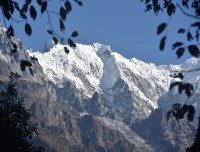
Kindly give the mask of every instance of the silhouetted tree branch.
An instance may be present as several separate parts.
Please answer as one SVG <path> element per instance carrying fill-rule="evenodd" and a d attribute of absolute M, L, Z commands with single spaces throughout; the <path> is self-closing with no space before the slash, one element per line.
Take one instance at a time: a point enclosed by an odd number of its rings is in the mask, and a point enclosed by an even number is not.
<path fill-rule="evenodd" d="M 199 43 L 197 44 L 193 42 L 199 42 L 200 22 L 200 1 L 198 0 L 180 0 L 179 2 L 171 0 L 165 0 L 161 1 L 157 0 L 141 0 L 141 2 L 145 2 L 146 10 L 145 9 L 146 12 L 151 11 L 153 11 L 157 16 L 159 12 L 164 12 L 165 9 L 167 11 L 166 12 L 170 18 L 169 20 L 171 20 L 172 15 L 175 15 L 177 7 L 185 16 L 192 18 L 193 18 L 198 21 L 196 21 L 190 24 L 189 28 L 186 29 L 182 27 L 177 31 L 177 34 L 181 34 L 186 36 L 187 40 L 190 44 L 185 46 L 184 42 L 179 41 L 172 44 L 172 49 L 177 51 L 176 52 L 177 58 L 178 58 L 182 57 L 186 50 L 194 57 L 199 58 L 200 56 Z M 175 87 L 177 87 L 180 94 L 184 92 L 188 98 L 184 104 L 175 103 L 172 107 L 172 110 L 168 112 L 167 117 L 168 119 L 172 116 L 176 118 L 177 120 L 185 118 L 184 117 L 184 115 L 187 115 L 187 119 L 192 122 L 194 118 L 195 111 L 194 106 L 190 105 L 185 104 L 190 100 L 188 100 L 196 91 L 200 89 L 199 87 L 200 77 L 196 82 L 192 83 L 184 82 L 187 80 L 183 80 L 184 76 L 183 73 L 189 73 L 193 72 L 200 71 L 200 68 L 196 68 L 196 69 L 180 71 L 172 71 L 172 74 L 170 76 L 176 79 L 178 78 L 180 80 L 173 82 L 170 86 L 170 90 Z M 160 51 L 163 51 L 165 47 L 167 36 L 167 32 L 170 22 L 166 23 L 161 23 L 157 28 L 157 35 L 161 35 L 166 29 L 166 32 L 162 38 L 161 39 L 159 47 Z M 199 152 L 200 150 L 200 120 L 199 118 L 199 123 L 196 134 L 194 142 L 192 146 L 186 149 L 187 152 Z M 195 15 L 187 13 L 184 9 L 190 10 L 194 10 Z"/>
<path fill-rule="evenodd" d="M 186 12 L 184 10 L 179 3 L 176 3 L 176 6 L 180 9 L 183 14 L 187 16 L 195 19 L 200 20 L 200 17 L 198 16 L 193 15 Z"/>
<path fill-rule="evenodd" d="M 68 43 L 70 47 L 76 47 L 76 45 L 72 39 L 78 36 L 78 32 L 77 31 L 73 31 L 70 37 L 64 37 L 57 33 L 57 31 L 53 25 L 51 19 L 51 17 L 52 13 L 56 15 L 60 29 L 61 33 L 65 33 L 65 23 L 68 15 L 72 10 L 72 6 L 71 1 L 67 0 L 63 1 L 64 0 L 57 1 L 60 5 L 57 10 L 49 10 L 48 6 L 52 3 L 56 3 L 52 0 L 36 0 L 36 4 L 31 0 L 22 0 L 18 1 L 10 0 L 3 0 L 5 1 L 0 1 L 0 10 L 2 11 L 2 15 L 3 21 L 7 29 L 6 33 L 10 47 L 11 55 L 19 50 L 17 46 L 13 40 L 13 38 L 15 35 L 15 30 L 13 26 L 12 25 L 13 21 L 17 23 L 24 23 L 24 30 L 27 35 L 30 36 L 32 35 L 32 25 L 28 22 L 28 18 L 32 18 L 34 22 L 38 17 L 39 12 L 41 15 L 46 15 L 50 29 L 47 29 L 47 33 L 52 36 L 52 39 L 56 45 L 59 42 L 64 43 L 64 42 Z M 80 6 L 83 6 L 82 2 L 78 0 L 73 0 L 74 2 Z M 26 61 L 27 64 L 20 67 L 23 72 L 26 68 L 26 65 L 31 64 Z M 62 51 L 64 51 L 68 54 L 69 53 L 69 49 L 67 48 Z M 32 68 L 29 67 L 30 72 L 33 76 Z M 22 66 L 22 62 L 26 63 L 23 61 L 19 61 Z M 19 17 L 20 18 L 16 18 L 16 13 Z M 37 10 L 39 7 L 40 11 Z"/>

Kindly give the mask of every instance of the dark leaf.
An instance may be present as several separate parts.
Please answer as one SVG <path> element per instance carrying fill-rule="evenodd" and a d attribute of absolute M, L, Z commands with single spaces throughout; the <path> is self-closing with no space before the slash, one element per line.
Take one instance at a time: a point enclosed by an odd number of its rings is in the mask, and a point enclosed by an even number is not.
<path fill-rule="evenodd" d="M 32 1 L 33 0 L 26 0 L 26 4 L 29 5 Z"/>
<path fill-rule="evenodd" d="M 21 60 L 20 63 L 20 68 L 23 72 L 25 70 L 26 66 L 31 67 L 32 67 L 32 66 L 31 62 L 30 62 L 26 60 Z"/>
<path fill-rule="evenodd" d="M 196 22 L 194 23 L 190 26 L 197 27 L 200 29 L 200 22 Z"/>
<path fill-rule="evenodd" d="M 19 11 L 20 12 L 21 11 L 17 2 L 13 2 L 15 9 Z"/>
<path fill-rule="evenodd" d="M 173 115 L 177 120 L 182 119 L 183 119 L 185 114 L 187 113 L 187 117 L 189 121 L 193 121 L 194 117 L 195 111 L 194 107 L 190 105 L 185 105 L 187 104 L 182 105 L 178 103 L 177 103 L 172 106 L 172 110 L 167 113 L 167 117 L 168 119 L 171 115 L 172 113 Z"/>
<path fill-rule="evenodd" d="M 189 105 L 187 106 L 188 116 L 187 114 L 188 121 L 193 121 L 195 112 L 195 108 L 191 105 Z"/>
<path fill-rule="evenodd" d="M 169 90 L 171 90 L 173 88 L 178 85 L 178 86 L 182 84 L 182 82 L 174 82 L 170 84 Z"/>
<path fill-rule="evenodd" d="M 21 13 L 20 15 L 23 19 L 27 20 L 27 16 L 25 14 Z"/>
<path fill-rule="evenodd" d="M 78 35 L 78 33 L 79 32 L 75 31 L 71 34 L 71 37 L 77 37 Z"/>
<path fill-rule="evenodd" d="M 163 11 L 163 9 L 159 6 L 161 5 L 158 5 L 154 7 L 154 12 L 157 16 L 157 14 L 160 10 Z"/>
<path fill-rule="evenodd" d="M 61 7 L 60 10 L 60 16 L 64 22 L 66 19 L 66 17 L 67 13 L 65 9 L 63 8 L 65 7 Z"/>
<path fill-rule="evenodd" d="M 17 45 L 16 44 L 12 42 L 13 48 L 16 49 L 17 49 Z"/>
<path fill-rule="evenodd" d="M 187 34 L 187 37 L 188 41 L 189 41 L 193 40 L 193 37 L 189 31 Z"/>
<path fill-rule="evenodd" d="M 9 7 L 9 11 L 11 12 L 12 15 L 14 12 L 14 7 L 13 3 L 14 2 L 10 3 Z"/>
<path fill-rule="evenodd" d="M 186 30 L 182 28 L 178 30 L 179 35 L 181 32 L 181 34 L 185 32 Z"/>
<path fill-rule="evenodd" d="M 149 5 L 146 5 L 146 11 L 145 9 L 146 12 L 151 10 L 152 9 L 152 5 L 151 4 L 147 4 Z"/>
<path fill-rule="evenodd" d="M 51 35 L 53 35 L 53 31 L 51 30 L 47 30 L 47 32 Z"/>
<path fill-rule="evenodd" d="M 70 47 L 76 47 L 76 44 L 70 39 L 68 39 L 68 43 Z"/>
<path fill-rule="evenodd" d="M 54 37 L 52 38 L 55 44 L 58 44 L 58 41 L 56 37 Z"/>
<path fill-rule="evenodd" d="M 151 0 L 145 0 L 145 4 L 148 4 L 150 1 Z"/>
<path fill-rule="evenodd" d="M 38 5 L 42 5 L 42 0 L 37 0 Z"/>
<path fill-rule="evenodd" d="M 34 73 L 31 67 L 29 67 L 29 70 L 32 76 L 34 76 Z"/>
<path fill-rule="evenodd" d="M 192 95 L 193 89 L 193 85 L 188 83 L 183 83 L 178 81 L 170 84 L 170 89 L 169 87 L 170 91 L 173 87 L 178 86 L 178 90 L 180 94 L 184 91 L 186 92 L 184 93 L 188 96 L 186 97 L 190 97 Z"/>
<path fill-rule="evenodd" d="M 11 52 L 11 56 L 12 54 L 17 52 L 17 49 L 12 49 Z"/>
<path fill-rule="evenodd" d="M 83 6 L 82 2 L 78 0 L 74 0 L 79 6 Z"/>
<path fill-rule="evenodd" d="M 174 116 L 175 116 L 177 120 L 182 119 L 183 119 L 185 114 L 187 111 L 187 109 L 185 105 L 182 105 L 184 106 L 178 108 L 173 112 L 175 112 Z"/>
<path fill-rule="evenodd" d="M 177 58 L 180 58 L 184 53 L 185 49 L 181 47 L 182 48 L 179 48 L 176 52 Z"/>
<path fill-rule="evenodd" d="M 184 77 L 182 73 L 173 73 L 175 74 L 170 74 L 170 76 L 174 78 L 178 78 L 183 79 Z"/>
<path fill-rule="evenodd" d="M 43 15 L 44 11 L 46 11 L 47 7 L 47 1 L 44 1 L 41 6 L 41 12 Z"/>
<path fill-rule="evenodd" d="M 3 8 L 3 15 L 7 18 L 5 19 L 10 20 L 11 18 L 11 16 L 9 10 L 5 8 Z"/>
<path fill-rule="evenodd" d="M 181 82 L 180 84 L 179 82 L 178 89 L 180 95 L 185 88 L 185 85 Z"/>
<path fill-rule="evenodd" d="M 192 95 L 193 89 L 193 85 L 188 83 L 187 82 L 184 86 L 185 92 L 188 98 L 189 97 Z"/>
<path fill-rule="evenodd" d="M 37 16 L 37 12 L 35 8 L 33 8 L 35 7 L 31 5 L 29 11 L 30 9 L 30 15 L 33 19 L 34 20 L 35 20 Z"/>
<path fill-rule="evenodd" d="M 198 42 L 199 40 L 199 34 L 198 30 L 196 30 L 196 34 L 195 37 Z"/>
<path fill-rule="evenodd" d="M 187 7 L 185 8 L 189 8 L 188 4 L 188 0 L 183 0 L 182 2 L 182 6 Z"/>
<path fill-rule="evenodd" d="M 72 7 L 70 2 L 68 0 L 65 2 L 65 6 L 67 13 L 68 13 L 72 11 Z"/>
<path fill-rule="evenodd" d="M 196 9 L 197 7 L 198 9 L 198 1 L 194 1 L 191 6 Z"/>
<path fill-rule="evenodd" d="M 32 34 L 32 30 L 31 26 L 27 23 L 25 25 L 25 31 L 28 36 L 30 36 Z"/>
<path fill-rule="evenodd" d="M 199 16 L 200 16 L 200 7 L 198 7 L 195 11 L 196 15 Z"/>
<path fill-rule="evenodd" d="M 153 3 L 154 7 L 158 6 L 158 0 L 153 0 Z"/>
<path fill-rule="evenodd" d="M 181 73 L 178 73 L 178 77 L 181 79 L 185 78 L 183 77 L 185 76 Z"/>
<path fill-rule="evenodd" d="M 157 35 L 158 35 L 164 31 L 167 25 L 166 23 L 163 23 L 159 25 L 157 29 Z"/>
<path fill-rule="evenodd" d="M 200 56 L 200 52 L 197 46 L 195 45 L 191 45 L 189 46 L 188 47 L 189 53 L 193 56 L 197 58 Z"/>
<path fill-rule="evenodd" d="M 25 65 L 25 66 L 32 67 L 33 66 L 31 62 L 26 60 L 21 60 L 21 63 Z"/>
<path fill-rule="evenodd" d="M 166 40 L 166 36 L 165 36 L 161 39 L 159 47 L 160 51 L 163 51 L 165 46 Z"/>
<path fill-rule="evenodd" d="M 38 61 L 38 58 L 34 57 L 36 56 L 31 56 L 30 59 L 36 61 Z"/>
<path fill-rule="evenodd" d="M 176 103 L 174 105 L 173 103 L 172 109 L 176 109 L 174 110 L 180 109 L 181 105 L 182 104 Z"/>
<path fill-rule="evenodd" d="M 66 47 L 64 47 L 64 50 L 66 54 L 69 54 L 69 49 Z"/>
<path fill-rule="evenodd" d="M 22 8 L 21 11 L 22 14 L 25 14 L 27 12 L 28 8 L 28 4 L 25 3 Z"/>
<path fill-rule="evenodd" d="M 6 33 L 9 39 L 10 38 L 14 36 L 14 30 L 12 26 L 13 25 L 10 25 L 6 32 Z"/>
<path fill-rule="evenodd" d="M 163 4 L 165 9 L 166 8 L 167 8 L 169 4 L 170 3 L 166 0 L 165 0 Z"/>
<path fill-rule="evenodd" d="M 25 65 L 21 63 L 20 66 L 21 71 L 25 71 Z"/>
<path fill-rule="evenodd" d="M 61 19 L 59 20 L 60 24 L 60 30 L 64 32 L 65 30 L 65 26 L 62 20 Z"/>
<path fill-rule="evenodd" d="M 172 3 L 170 3 L 167 8 L 168 17 L 169 16 L 171 16 L 174 12 L 175 14 L 175 9 L 176 9 L 174 4 Z"/>
<path fill-rule="evenodd" d="M 184 44 L 181 42 L 176 42 L 172 45 L 172 49 L 176 49 L 178 47 L 182 46 Z"/>

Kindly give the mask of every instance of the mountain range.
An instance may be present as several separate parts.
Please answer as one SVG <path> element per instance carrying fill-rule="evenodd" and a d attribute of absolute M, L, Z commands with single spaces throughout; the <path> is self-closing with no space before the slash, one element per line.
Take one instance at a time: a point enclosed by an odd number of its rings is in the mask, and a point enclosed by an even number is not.
<path fill-rule="evenodd" d="M 5 30 L 1 25 L 0 30 L 0 75 L 1 87 L 4 88 L 10 72 L 18 72 L 22 77 L 17 86 L 22 94 L 28 96 L 26 103 L 27 108 L 33 113 L 33 121 L 38 123 L 39 136 L 34 138 L 35 144 L 42 145 L 47 151 L 70 152 L 130 152 L 134 151 L 141 152 L 156 152 L 183 151 L 186 147 L 190 146 L 194 138 L 195 130 L 195 124 L 189 123 L 185 120 L 178 122 L 173 119 L 166 121 L 166 112 L 170 109 L 172 104 L 176 102 L 184 102 L 187 100 L 183 93 L 181 96 L 176 89 L 169 91 L 169 86 L 173 79 L 169 76 L 171 71 L 182 70 L 188 70 L 197 68 L 200 63 L 198 59 L 192 58 L 180 65 L 163 65 L 157 66 L 152 63 L 145 63 L 135 58 L 127 59 L 115 52 L 108 46 L 97 43 L 90 45 L 77 44 L 77 48 L 69 48 L 70 52 L 68 54 L 63 50 L 68 46 L 60 44 L 54 45 L 46 51 L 42 53 L 38 51 L 27 50 L 23 44 L 19 39 L 13 38 L 13 40 L 17 45 L 18 51 L 11 55 L 8 41 L 5 35 Z M 20 60 L 26 60 L 31 62 L 34 75 L 31 74 L 28 68 L 24 71 L 20 71 Z M 192 82 L 198 80 L 198 71 L 192 74 L 186 72 L 185 80 Z M 195 95 L 191 99 L 191 103 L 198 109 L 199 105 L 198 100 L 199 94 L 197 90 Z"/>

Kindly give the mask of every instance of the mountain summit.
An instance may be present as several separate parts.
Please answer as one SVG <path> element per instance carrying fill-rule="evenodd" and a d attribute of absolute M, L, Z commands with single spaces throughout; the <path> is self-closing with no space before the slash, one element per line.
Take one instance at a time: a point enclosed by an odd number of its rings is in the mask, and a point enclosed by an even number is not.
<path fill-rule="evenodd" d="M 163 99 L 168 99 L 169 95 L 168 90 L 171 79 L 169 76 L 170 70 L 191 67 L 195 66 L 194 62 L 188 63 L 184 66 L 176 65 L 168 65 L 157 66 L 152 63 L 145 63 L 134 58 L 130 59 L 125 58 L 116 52 L 112 52 L 110 47 L 97 43 L 90 45 L 77 44 L 77 48 L 71 49 L 68 54 L 64 51 L 65 45 L 53 45 L 45 53 L 31 51 L 26 49 L 20 40 L 13 38 L 17 46 L 18 51 L 10 56 L 10 47 L 5 36 L 5 29 L 0 26 L 0 62 L 1 66 L 0 73 L 1 88 L 3 89 L 7 81 L 7 77 L 11 71 L 19 73 L 23 77 L 18 84 L 19 91 L 28 97 L 26 104 L 30 109 L 33 114 L 33 121 L 38 122 L 39 138 L 34 139 L 36 144 L 42 143 L 47 151 L 72 152 L 77 152 L 92 151 L 101 152 L 114 151 L 119 152 L 123 151 L 130 152 L 134 151 L 143 152 L 158 151 L 163 150 L 163 152 L 174 151 L 180 150 L 189 145 L 192 137 L 192 132 L 187 133 L 185 130 L 194 130 L 194 128 L 186 123 L 180 125 L 184 128 L 176 132 L 178 125 L 174 120 L 167 124 L 165 117 L 165 104 L 160 104 L 162 97 L 168 96 Z M 22 72 L 20 69 L 20 60 L 26 60 L 31 62 L 34 75 L 33 77 L 28 69 Z M 182 133 L 184 138 L 179 137 L 177 133 Z M 154 133 L 159 130 L 158 134 Z M 175 142 L 177 139 L 179 143 Z"/>
<path fill-rule="evenodd" d="M 95 92 L 101 94 L 112 107 L 129 116 L 134 116 L 134 119 L 142 119 L 147 117 L 153 109 L 157 108 L 157 99 L 165 93 L 167 92 L 170 81 L 168 66 L 156 66 L 152 63 L 148 64 L 133 58 L 129 60 L 117 53 L 111 51 L 110 47 L 97 43 L 90 45 L 77 44 L 77 49 L 70 49 L 70 53 L 68 55 L 63 51 L 66 46 L 62 45 L 57 45 L 51 48 L 49 52 L 42 53 L 29 51 L 29 54 L 38 58 L 38 62 L 42 67 L 46 78 L 50 81 L 57 85 L 60 89 L 64 88 L 66 83 L 68 82 L 85 97 L 90 98 L 94 95 Z M 71 102 L 66 98 L 62 98 L 62 101 L 67 102 Z"/>

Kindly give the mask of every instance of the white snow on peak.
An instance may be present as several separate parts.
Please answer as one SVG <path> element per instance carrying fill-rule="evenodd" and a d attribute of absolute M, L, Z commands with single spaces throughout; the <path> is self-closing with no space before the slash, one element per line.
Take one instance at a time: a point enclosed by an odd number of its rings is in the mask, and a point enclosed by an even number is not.
<path fill-rule="evenodd" d="M 83 83 L 83 82 L 82 78 L 86 79 L 91 86 L 92 87 L 97 89 L 93 91 L 98 91 L 100 90 L 99 85 L 99 81 L 102 74 L 102 70 L 103 64 L 96 54 L 96 51 L 94 47 L 77 44 L 77 48 L 75 49 L 70 49 L 70 53 L 66 54 L 64 51 L 64 47 L 68 47 L 67 46 L 61 45 L 57 45 L 52 48 L 49 52 L 42 53 L 38 52 L 28 52 L 32 55 L 33 55 L 38 58 L 38 60 L 40 64 L 43 68 L 44 72 L 49 80 L 53 81 L 56 84 L 60 84 L 58 85 L 62 86 L 64 81 L 71 81 L 77 89 L 82 89 L 86 91 L 87 93 L 86 87 Z"/>
<path fill-rule="evenodd" d="M 187 61 L 180 65 L 180 71 L 183 71 L 184 73 L 184 80 L 191 83 L 196 83 L 198 81 L 200 74 L 200 70 L 196 70 L 200 68 L 200 59 L 198 58 L 193 58 L 195 57 L 188 59 Z M 191 72 L 188 71 L 193 71 Z M 188 72 L 185 72 L 186 71 Z"/>
<path fill-rule="evenodd" d="M 116 52 L 112 52 L 110 46 L 103 45 L 98 43 L 94 43 L 93 45 L 89 45 L 77 44 L 77 47 L 73 49 L 65 45 L 58 44 L 51 48 L 49 52 L 42 53 L 29 51 L 29 54 L 38 58 L 38 61 L 43 68 L 45 74 L 47 78 L 56 84 L 62 87 L 66 81 L 70 81 L 76 88 L 82 91 L 85 96 L 91 97 L 94 92 L 109 92 L 110 97 L 112 101 L 112 91 L 110 90 L 116 82 L 120 79 L 126 82 L 128 86 L 130 91 L 134 91 L 142 98 L 146 101 L 149 101 L 153 107 L 157 107 L 156 101 L 150 101 L 147 96 L 143 92 L 132 80 L 133 74 L 137 76 L 145 79 L 149 81 L 154 86 L 163 86 L 164 90 L 167 92 L 170 81 L 169 74 L 169 70 L 164 67 L 160 66 L 156 66 L 152 63 L 148 64 L 138 60 L 134 58 L 129 60 L 125 58 Z M 68 47 L 71 53 L 67 54 L 64 51 L 64 47 Z M 156 100 L 161 94 L 158 93 Z"/>

